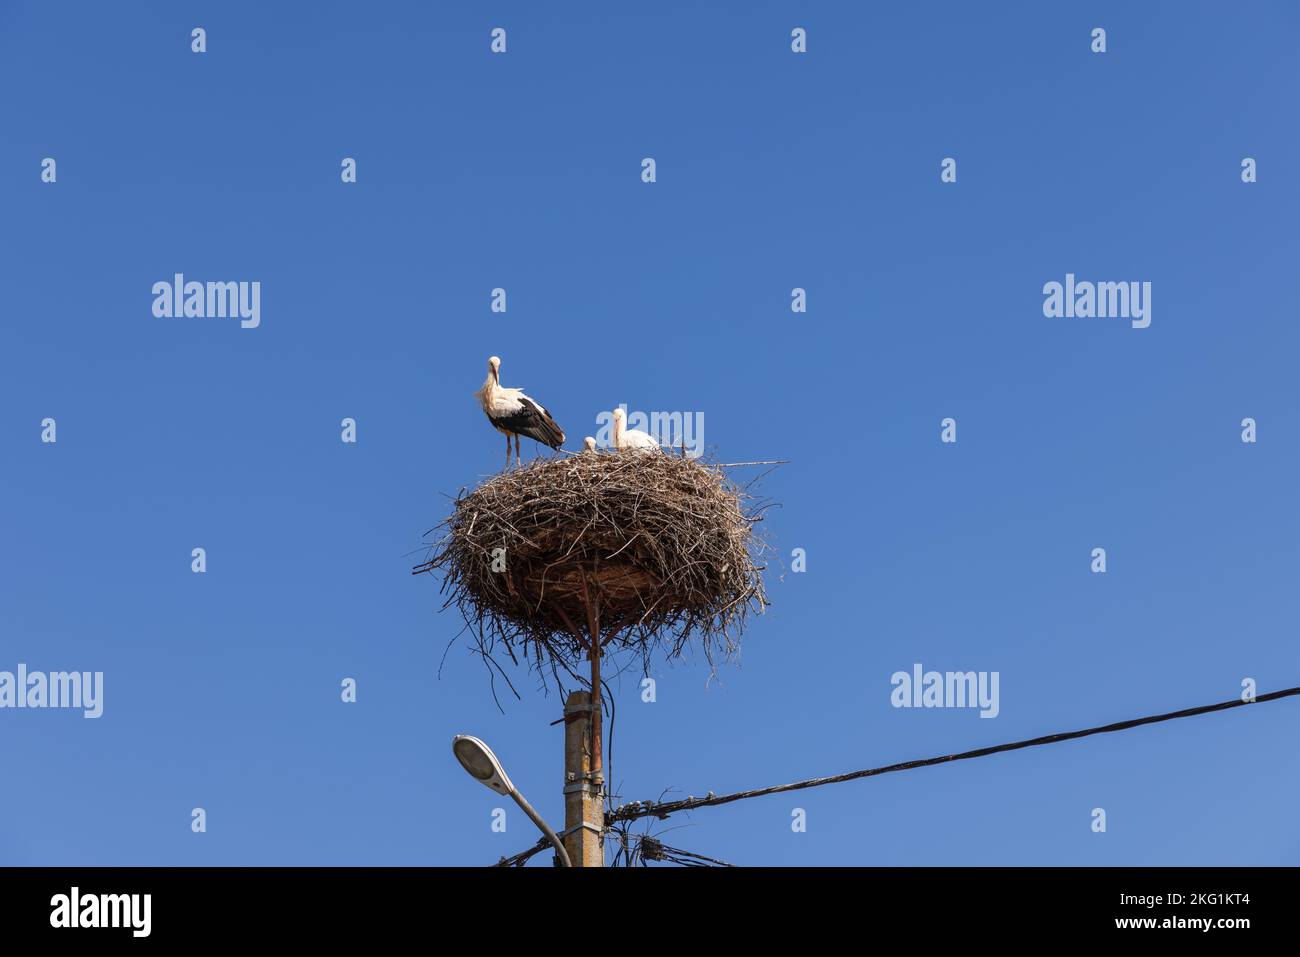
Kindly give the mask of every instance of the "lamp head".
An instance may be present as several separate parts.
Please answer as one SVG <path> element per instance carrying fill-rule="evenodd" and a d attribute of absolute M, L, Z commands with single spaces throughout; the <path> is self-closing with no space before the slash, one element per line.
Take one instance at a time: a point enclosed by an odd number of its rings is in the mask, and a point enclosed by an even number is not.
<path fill-rule="evenodd" d="M 473 736 L 465 735 L 458 735 L 453 738 L 453 753 L 466 772 L 492 790 L 503 795 L 513 794 L 514 787 L 501 764 L 489 747 L 481 740 Z"/>

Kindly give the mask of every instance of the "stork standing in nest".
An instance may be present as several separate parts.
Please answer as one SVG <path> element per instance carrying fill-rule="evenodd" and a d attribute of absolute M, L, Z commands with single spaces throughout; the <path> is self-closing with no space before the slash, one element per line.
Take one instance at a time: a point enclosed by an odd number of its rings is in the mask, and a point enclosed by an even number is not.
<path fill-rule="evenodd" d="M 521 462 L 520 436 L 527 436 L 553 449 L 559 449 L 566 438 L 563 431 L 545 408 L 529 397 L 519 388 L 501 387 L 499 379 L 500 358 L 493 356 L 488 359 L 488 375 L 481 389 L 475 393 L 490 423 L 506 436 L 506 469 L 510 464 L 510 449 L 512 436 L 515 443 L 516 466 Z"/>

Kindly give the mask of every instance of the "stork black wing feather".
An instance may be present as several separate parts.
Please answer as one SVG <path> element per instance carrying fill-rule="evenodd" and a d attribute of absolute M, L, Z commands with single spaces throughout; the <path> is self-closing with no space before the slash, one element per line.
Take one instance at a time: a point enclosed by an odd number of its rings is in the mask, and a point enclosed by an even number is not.
<path fill-rule="evenodd" d="M 520 409 L 508 415 L 491 417 L 492 423 L 499 428 L 531 438 L 554 449 L 560 448 L 565 438 L 564 432 L 545 409 L 527 397 L 520 397 Z"/>

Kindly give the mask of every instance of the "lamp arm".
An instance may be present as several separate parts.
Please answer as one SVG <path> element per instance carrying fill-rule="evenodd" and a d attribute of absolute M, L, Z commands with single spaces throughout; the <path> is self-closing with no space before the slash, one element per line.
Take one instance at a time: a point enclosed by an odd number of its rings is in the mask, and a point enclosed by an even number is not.
<path fill-rule="evenodd" d="M 553 830 L 540 815 L 524 798 L 516 789 L 512 789 L 510 795 L 525 813 L 542 832 L 554 847 L 560 860 L 562 867 L 572 867 L 571 861 L 567 852 L 560 839 Z"/>

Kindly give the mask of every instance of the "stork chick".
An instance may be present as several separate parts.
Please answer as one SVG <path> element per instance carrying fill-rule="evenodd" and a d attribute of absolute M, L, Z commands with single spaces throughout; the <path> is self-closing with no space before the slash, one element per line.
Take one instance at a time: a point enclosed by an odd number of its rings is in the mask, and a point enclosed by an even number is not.
<path fill-rule="evenodd" d="M 612 445 L 618 451 L 662 451 L 658 442 L 650 435 L 644 431 L 633 429 L 626 429 L 626 413 L 621 407 L 613 411 Z"/>

